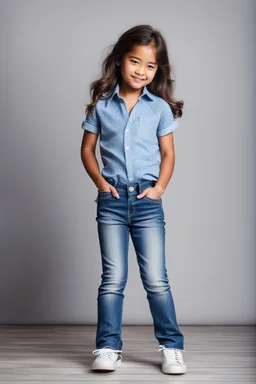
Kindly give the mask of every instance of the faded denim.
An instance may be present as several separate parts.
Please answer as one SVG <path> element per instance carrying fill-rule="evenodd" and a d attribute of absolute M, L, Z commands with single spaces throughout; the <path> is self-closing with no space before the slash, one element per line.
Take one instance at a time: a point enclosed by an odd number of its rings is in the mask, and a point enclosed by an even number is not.
<path fill-rule="evenodd" d="M 128 275 L 128 257 L 129 237 L 130 233 L 136 254 L 143 286 L 147 293 L 147 298 L 154 325 L 154 334 L 159 344 L 169 348 L 175 348 L 184 350 L 184 337 L 177 323 L 174 303 L 167 274 L 165 258 L 165 224 L 162 198 L 153 199 L 146 196 L 137 200 L 137 194 L 141 193 L 144 189 L 155 185 L 156 181 L 139 179 L 135 182 L 123 184 L 111 177 L 105 177 L 108 183 L 113 184 L 119 193 L 120 199 L 115 198 L 111 192 L 99 192 L 96 200 L 97 206 L 97 213 L 96 217 L 102 265 L 101 283 L 98 289 L 98 296 L 97 301 L 98 315 L 96 339 L 96 348 L 112 347 L 113 349 L 122 350 L 123 345 L 122 338 L 122 319 L 124 292 Z"/>

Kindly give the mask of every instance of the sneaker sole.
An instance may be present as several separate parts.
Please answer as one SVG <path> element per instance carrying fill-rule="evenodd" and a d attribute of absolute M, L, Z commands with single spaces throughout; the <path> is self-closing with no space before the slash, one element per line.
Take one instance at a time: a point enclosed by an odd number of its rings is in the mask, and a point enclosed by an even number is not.
<path fill-rule="evenodd" d="M 103 363 L 96 365 L 97 364 L 93 365 L 92 366 L 92 370 L 104 370 L 111 371 L 115 370 L 121 366 L 121 359 L 116 362 L 103 364 Z"/>
<path fill-rule="evenodd" d="M 187 369 L 185 365 L 185 367 L 180 367 L 176 366 L 178 367 L 162 367 L 162 372 L 168 374 L 181 374 L 186 373 Z"/>

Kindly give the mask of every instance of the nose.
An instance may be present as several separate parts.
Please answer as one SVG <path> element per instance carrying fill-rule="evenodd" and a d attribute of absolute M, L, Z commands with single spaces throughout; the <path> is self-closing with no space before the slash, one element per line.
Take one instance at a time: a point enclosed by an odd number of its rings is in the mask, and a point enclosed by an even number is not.
<path fill-rule="evenodd" d="M 141 75 L 139 76 L 143 75 L 143 70 L 139 68 L 136 70 L 136 74 Z"/>

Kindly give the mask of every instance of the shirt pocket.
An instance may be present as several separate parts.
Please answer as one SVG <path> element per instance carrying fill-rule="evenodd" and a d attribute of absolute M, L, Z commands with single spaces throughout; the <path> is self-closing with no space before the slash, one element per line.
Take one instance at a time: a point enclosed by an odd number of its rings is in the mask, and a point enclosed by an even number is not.
<path fill-rule="evenodd" d="M 149 143 L 154 143 L 157 139 L 157 135 L 158 121 L 158 117 L 150 116 L 139 116 L 136 121 L 136 134 L 138 138 L 139 139 Z"/>

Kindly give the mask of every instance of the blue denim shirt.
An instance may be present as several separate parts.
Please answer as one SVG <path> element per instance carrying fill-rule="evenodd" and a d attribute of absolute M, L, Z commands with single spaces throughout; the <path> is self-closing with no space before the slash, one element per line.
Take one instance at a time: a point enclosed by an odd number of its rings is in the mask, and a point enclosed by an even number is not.
<path fill-rule="evenodd" d="M 111 177 L 122 183 L 136 182 L 140 179 L 157 180 L 159 175 L 161 159 L 158 137 L 168 134 L 174 131 L 178 126 L 178 122 L 174 119 L 172 111 L 168 103 L 160 97 L 153 94 L 144 86 L 143 91 L 137 103 L 129 114 L 126 107 L 124 99 L 119 96 L 119 84 L 117 84 L 109 97 L 104 99 L 102 98 L 98 101 L 94 109 L 93 116 L 87 114 L 80 128 L 100 135 L 100 150 L 103 167 L 101 171 L 102 177 L 106 176 Z"/>

